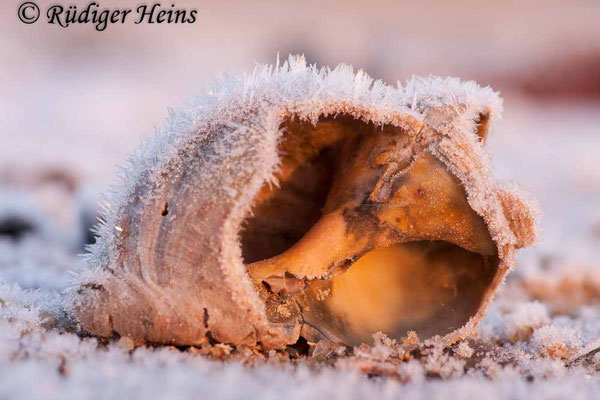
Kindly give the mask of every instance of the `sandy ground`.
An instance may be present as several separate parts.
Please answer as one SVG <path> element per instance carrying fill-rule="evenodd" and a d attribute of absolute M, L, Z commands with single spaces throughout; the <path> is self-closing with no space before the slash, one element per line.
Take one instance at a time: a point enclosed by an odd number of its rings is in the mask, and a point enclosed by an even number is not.
<path fill-rule="evenodd" d="M 423 345 L 380 345 L 372 349 L 352 349 L 339 356 L 332 353 L 325 362 L 316 362 L 317 355 L 279 364 L 279 356 L 257 355 L 246 367 L 237 361 L 236 352 L 229 349 L 208 350 L 161 348 L 131 348 L 127 341 L 105 343 L 46 328 L 44 311 L 39 305 L 59 296 L 58 292 L 68 284 L 70 272 L 80 268 L 77 254 L 80 250 L 82 217 L 93 210 L 97 191 L 83 184 L 71 189 L 62 175 L 46 177 L 37 169 L 11 178 L 2 191 L 3 214 L 19 216 L 33 227 L 17 241 L 5 236 L 0 237 L 0 276 L 4 282 L 0 287 L 0 398 L 8 398 L 244 398 L 251 397 L 270 398 L 422 398 L 440 397 L 471 398 L 474 393 L 488 398 L 510 398 L 530 396 L 542 398 L 593 397 L 600 386 L 600 358 L 591 356 L 567 367 L 568 361 L 588 351 L 583 347 L 600 336 L 600 282 L 598 278 L 600 206 L 600 171 L 594 167 L 600 146 L 600 107 L 592 104 L 533 103 L 516 98 L 506 104 L 505 116 L 489 143 L 498 177 L 515 180 L 539 200 L 545 213 L 542 224 L 543 236 L 535 248 L 521 252 L 517 269 L 510 276 L 481 327 L 479 337 L 445 350 Z M 223 362 L 198 354 L 204 351 L 231 360 Z M 376 374 L 360 372 L 367 369 Z"/>
<path fill-rule="evenodd" d="M 596 398 L 600 385 L 600 355 L 577 358 L 595 348 L 594 342 L 600 335 L 600 104 L 593 85 L 577 74 L 550 70 L 546 83 L 558 93 L 529 90 L 541 68 L 557 61 L 599 54 L 599 2 L 579 1 L 575 10 L 562 2 L 527 2 L 512 11 L 518 2 L 488 3 L 465 1 L 433 12 L 428 2 L 380 2 L 367 10 L 358 3 L 340 10 L 310 2 L 305 11 L 284 2 L 262 2 L 254 7 L 228 2 L 206 2 L 196 27 L 118 27 L 100 36 L 85 26 L 66 31 L 15 23 L 13 4 L 2 3 L 0 46 L 6 55 L 0 63 L 0 84 L 4 87 L 0 102 L 0 222 L 10 217 L 22 222 L 20 239 L 0 233 L 0 399 L 102 399 L 387 398 L 433 399 Z M 226 347 L 209 349 L 133 348 L 125 341 L 104 343 L 49 327 L 45 306 L 57 301 L 75 271 L 81 269 L 79 254 L 97 207 L 98 195 L 112 182 L 116 167 L 132 150 L 143 132 L 149 133 L 167 114 L 167 106 L 177 106 L 197 92 L 216 72 L 237 73 L 251 69 L 254 61 L 273 61 L 276 53 L 306 52 L 310 61 L 333 65 L 346 60 L 391 83 L 413 73 L 451 75 L 476 79 L 503 91 L 505 115 L 488 142 L 496 175 L 504 181 L 513 180 L 539 200 L 543 211 L 542 236 L 535 247 L 519 252 L 517 266 L 500 291 L 477 337 L 446 350 L 421 343 L 382 343 L 370 349 L 323 350 L 290 362 L 289 355 L 256 354 L 246 365 L 237 361 L 241 354 Z M 570 92 L 556 82 L 567 82 Z"/>

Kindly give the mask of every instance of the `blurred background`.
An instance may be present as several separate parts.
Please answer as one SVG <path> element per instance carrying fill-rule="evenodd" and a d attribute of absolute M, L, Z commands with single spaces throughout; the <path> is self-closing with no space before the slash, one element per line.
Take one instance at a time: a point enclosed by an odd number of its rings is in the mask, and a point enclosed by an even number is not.
<path fill-rule="evenodd" d="M 592 301 L 600 300 L 600 278 L 596 272 L 600 260 L 600 0 L 492 1 L 310 1 L 175 1 L 177 8 L 198 9 L 195 24 L 116 24 L 99 33 L 91 23 L 63 28 L 45 23 L 44 17 L 28 26 L 17 19 L 18 1 L 10 0 L 0 3 L 0 124 L 0 277 L 25 287 L 61 289 L 69 278 L 68 270 L 78 269 L 77 254 L 82 252 L 84 243 L 93 239 L 86 231 L 95 220 L 97 199 L 143 134 L 149 134 L 167 116 L 167 107 L 180 107 L 217 75 L 250 72 L 257 63 L 274 63 L 278 55 L 304 53 L 309 61 L 325 67 L 347 62 L 390 84 L 407 80 L 412 74 L 450 76 L 476 80 L 501 92 L 505 102 L 504 117 L 488 142 L 498 178 L 515 181 L 539 200 L 544 211 L 543 235 L 536 248 L 521 254 L 521 275 L 552 285 L 563 285 L 566 279 L 591 287 Z M 101 7 L 135 8 L 140 1 L 102 1 Z M 42 11 L 55 2 L 37 1 Z M 73 0 L 69 3 L 84 7 L 88 2 Z"/>

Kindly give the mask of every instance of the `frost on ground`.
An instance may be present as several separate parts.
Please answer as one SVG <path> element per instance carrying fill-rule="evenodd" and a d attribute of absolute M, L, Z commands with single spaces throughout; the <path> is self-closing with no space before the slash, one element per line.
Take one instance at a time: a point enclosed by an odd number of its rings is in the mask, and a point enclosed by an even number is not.
<path fill-rule="evenodd" d="M 96 192 L 78 181 L 73 188 L 56 181 L 34 184 L 27 177 L 9 178 L 0 174 L 0 390 L 0 398 L 37 399 L 129 398 L 133 399 L 350 398 L 398 398 L 425 399 L 443 397 L 459 399 L 482 398 L 595 398 L 600 388 L 600 355 L 593 352 L 600 334 L 600 220 L 600 171 L 597 166 L 597 152 L 600 147 L 600 108 L 584 106 L 573 108 L 557 105 L 534 106 L 507 100 L 505 118 L 489 143 L 497 175 L 513 177 L 538 198 L 544 210 L 543 236 L 537 247 L 519 255 L 519 264 L 499 293 L 479 331 L 478 336 L 448 348 L 421 341 L 413 335 L 398 343 L 376 334 L 374 347 L 339 348 L 323 343 L 291 347 L 286 352 L 265 354 L 250 348 L 235 349 L 222 345 L 195 348 L 145 347 L 134 349 L 126 339 L 108 342 L 79 337 L 54 323 L 59 295 L 80 263 L 77 253 L 82 251 L 83 229 L 93 217 L 89 199 Z"/>

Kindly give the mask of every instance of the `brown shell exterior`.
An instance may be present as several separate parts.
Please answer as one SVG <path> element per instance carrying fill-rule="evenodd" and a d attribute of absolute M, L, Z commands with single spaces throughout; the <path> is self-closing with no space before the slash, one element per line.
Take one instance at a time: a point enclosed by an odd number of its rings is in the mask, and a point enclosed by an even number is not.
<path fill-rule="evenodd" d="M 467 96 L 456 95 L 456 102 L 427 100 L 410 107 L 396 89 L 385 88 L 385 96 L 372 94 L 376 90 L 369 84 L 362 96 L 356 96 L 357 75 L 338 77 L 299 65 L 297 60 L 275 72 L 263 72 L 263 91 L 251 96 L 243 95 L 244 84 L 221 89 L 230 94 L 217 101 L 184 131 L 168 147 L 153 154 L 153 164 L 131 179 L 101 233 L 99 249 L 88 262 L 99 271 L 82 277 L 70 296 L 67 307 L 84 332 L 102 337 L 129 336 L 136 344 L 151 343 L 198 345 L 210 340 L 233 344 L 260 344 L 265 348 L 281 348 L 297 339 L 301 326 L 289 327 L 270 323 L 265 316 L 264 306 L 251 283 L 241 256 L 239 233 L 244 220 L 251 212 L 253 200 L 263 185 L 273 179 L 279 158 L 277 144 L 283 134 L 280 125 L 292 117 L 315 122 L 320 118 L 337 114 L 345 114 L 366 122 L 399 126 L 419 140 L 459 178 L 467 191 L 469 203 L 483 218 L 498 249 L 500 265 L 479 310 L 465 326 L 442 338 L 448 344 L 473 333 L 513 262 L 514 249 L 532 244 L 535 236 L 535 213 L 520 196 L 497 185 L 491 176 L 481 142 L 489 130 L 476 131 L 479 125 L 488 127 L 497 114 L 493 104 L 486 103 L 490 92 L 477 87 Z M 280 84 L 294 74 L 294 79 L 350 87 L 322 95 L 318 86 L 290 96 L 290 87 Z M 453 82 L 440 89 L 422 85 L 426 99 L 427 90 L 440 97 L 439 91 L 451 99 L 455 89 Z M 397 105 L 389 105 L 392 97 Z"/>

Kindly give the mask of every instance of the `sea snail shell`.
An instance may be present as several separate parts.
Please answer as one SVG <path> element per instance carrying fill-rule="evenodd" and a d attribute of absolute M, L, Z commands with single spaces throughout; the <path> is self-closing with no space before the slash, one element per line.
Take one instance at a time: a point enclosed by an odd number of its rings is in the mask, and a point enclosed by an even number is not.
<path fill-rule="evenodd" d="M 168 124 L 132 156 L 120 182 L 109 196 L 104 223 L 98 229 L 98 240 L 85 261 L 89 267 L 66 297 L 66 309 L 84 333 L 105 337 L 127 336 L 137 343 L 197 345 L 210 340 L 237 345 L 261 345 L 264 349 L 280 348 L 297 341 L 303 327 L 309 326 L 331 340 L 352 345 L 367 341 L 379 330 L 397 339 L 412 331 L 450 343 L 473 333 L 513 262 L 515 249 L 532 244 L 535 237 L 535 211 L 518 191 L 501 188 L 492 177 L 483 144 L 501 109 L 501 99 L 490 89 L 452 79 L 413 78 L 406 87 L 392 88 L 344 65 L 332 70 L 307 66 L 302 57 L 292 57 L 282 67 L 259 67 L 252 75 L 238 79 L 227 78 L 190 105 L 187 112 L 172 112 Z"/>

